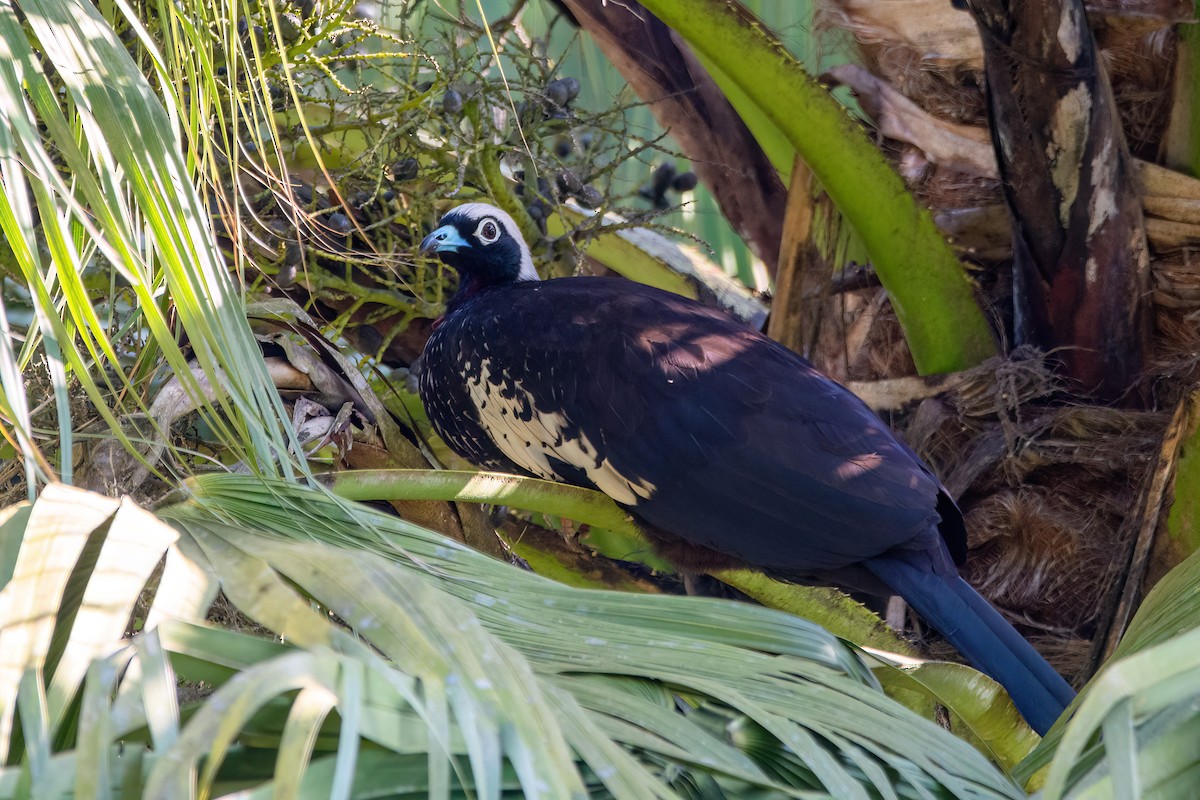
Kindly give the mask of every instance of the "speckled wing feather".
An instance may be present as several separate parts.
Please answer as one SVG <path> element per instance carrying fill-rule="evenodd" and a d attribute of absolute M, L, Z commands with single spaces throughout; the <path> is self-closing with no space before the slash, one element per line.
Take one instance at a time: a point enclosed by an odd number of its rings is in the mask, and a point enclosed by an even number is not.
<path fill-rule="evenodd" d="M 422 398 L 438 431 L 456 451 L 474 463 L 599 488 L 651 525 L 687 540 L 778 572 L 834 570 L 893 549 L 936 547 L 940 484 L 857 398 L 786 349 L 722 315 L 671 295 L 624 281 L 576 278 L 508 286 L 479 293 L 448 319 L 430 341 L 421 380 Z"/>

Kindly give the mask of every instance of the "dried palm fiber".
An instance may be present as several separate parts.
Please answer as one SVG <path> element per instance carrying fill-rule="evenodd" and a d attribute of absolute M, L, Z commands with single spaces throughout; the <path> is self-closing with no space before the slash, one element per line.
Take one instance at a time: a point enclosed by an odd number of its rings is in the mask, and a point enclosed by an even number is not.
<path fill-rule="evenodd" d="M 1111 508 L 1098 509 L 1089 497 L 1071 498 L 1050 487 L 1024 486 L 991 494 L 972 504 L 965 515 L 971 551 L 963 576 L 1017 625 L 1059 671 L 1071 677 L 1085 670 L 1091 646 L 1089 640 L 1111 579 L 1111 552 L 1115 544 L 1109 532 L 1116 530 Z M 931 654 L 942 657 L 951 655 L 931 648 Z"/>
<path fill-rule="evenodd" d="M 1172 29 L 1163 25 L 1184 20 L 1168 20 L 1163 17 L 1139 17 L 1115 14 L 1093 14 L 1089 16 L 1111 84 L 1128 146 L 1132 155 L 1151 160 L 1158 156 L 1169 118 L 1172 90 L 1171 81 L 1163 81 L 1162 75 L 1173 75 L 1176 53 L 1177 37 Z"/>
<path fill-rule="evenodd" d="M 953 389 L 919 404 L 903 425 L 907 441 L 936 468 L 966 515 L 972 553 L 964 575 L 1017 621 L 1067 639 L 1086 635 L 1106 594 L 1112 554 L 1119 552 L 1122 522 L 1136 503 L 1139 482 L 1155 453 L 1169 415 L 1156 412 L 1132 412 L 1101 407 L 1049 405 L 1058 387 L 1043 355 L 1024 348 L 1014 358 L 994 359 L 967 373 Z"/>
<path fill-rule="evenodd" d="M 916 370 L 902 331 L 887 294 L 868 265 L 857 265 L 847 253 L 852 235 L 827 197 L 821 195 L 815 198 L 810 238 L 821 255 L 797 262 L 796 269 L 809 269 L 812 273 L 794 274 L 795 291 L 803 292 L 802 301 L 790 311 L 800 318 L 797 328 L 803 332 L 789 342 L 790 333 L 782 332 L 785 343 L 798 349 L 823 371 L 840 382 L 867 381 L 914 374 Z M 831 265 L 839 265 L 837 272 Z"/>
<path fill-rule="evenodd" d="M 1158 255 L 1153 262 L 1153 297 L 1156 308 L 1156 338 L 1157 348 L 1151 370 L 1158 381 L 1172 376 L 1184 383 L 1197 382 L 1196 363 L 1200 356 L 1200 251 L 1185 247 L 1170 253 Z"/>
<path fill-rule="evenodd" d="M 1187 312 L 1200 309 L 1200 254 L 1187 248 L 1173 253 L 1159 256 L 1156 261 L 1153 279 L 1154 303 L 1167 309 Z"/>
<path fill-rule="evenodd" d="M 916 369 L 899 323 L 885 291 L 876 285 L 870 287 L 830 291 L 824 298 L 815 345 L 809 356 L 813 363 L 840 382 L 871 381 L 915 374 Z"/>
<path fill-rule="evenodd" d="M 1156 347 L 1153 360 L 1149 366 L 1149 379 L 1153 381 L 1154 397 L 1164 408 L 1175 404 L 1186 394 L 1200 384 L 1200 310 L 1181 311 L 1159 308 L 1156 314 Z"/>
<path fill-rule="evenodd" d="M 1155 330 L 1154 351 L 1147 369 L 1147 380 L 1153 387 L 1155 399 L 1164 407 L 1173 406 L 1185 394 L 1200 384 L 1200 246 L 1185 246 L 1161 249 L 1152 258 L 1152 287 L 1155 312 Z M 1200 222 L 1200 198 L 1174 198 L 1170 210 L 1181 216 L 1194 216 Z M 1165 212 L 1163 204 L 1153 202 L 1153 207 Z M 1162 198 L 1147 196 L 1148 201 Z M 1167 223 L 1181 225 L 1187 223 Z"/>
<path fill-rule="evenodd" d="M 1092 620 L 1103 599 L 1103 583 L 1108 574 L 1112 542 L 1105 536 L 1088 535 L 1098 530 L 1107 531 L 1115 510 L 1105 497 L 1098 502 L 1092 497 L 1065 497 L 1053 487 L 1027 485 L 993 493 L 972 506 L 966 517 L 973 554 L 966 571 L 967 578 L 984 594 L 1019 617 L 1025 625 L 1064 635 L 1077 634 Z"/>
<path fill-rule="evenodd" d="M 1020 348 L 1011 355 L 995 357 L 962 374 L 953 389 L 918 404 L 903 426 L 906 439 L 938 472 L 953 496 L 960 497 L 987 471 L 994 469 L 1004 455 L 1015 450 L 1025 415 L 1038 408 L 1035 404 L 1050 397 L 1058 388 L 1043 354 L 1031 348 Z"/>

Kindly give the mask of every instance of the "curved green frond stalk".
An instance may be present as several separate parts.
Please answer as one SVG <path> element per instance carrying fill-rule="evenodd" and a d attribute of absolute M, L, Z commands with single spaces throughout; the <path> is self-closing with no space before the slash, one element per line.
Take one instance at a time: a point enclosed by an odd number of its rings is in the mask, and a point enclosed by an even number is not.
<path fill-rule="evenodd" d="M 738 83 L 729 77 L 717 63 L 702 52 L 697 52 L 697 56 L 751 132 L 769 160 L 785 181 L 789 178 L 797 152 L 795 147 L 785 134 L 758 102 L 744 91 Z"/>
<path fill-rule="evenodd" d="M 726 0 L 644 0 L 643 5 L 684 37 L 701 57 L 718 68 L 714 77 L 727 79 L 738 88 L 735 96 L 754 103 L 763 117 L 779 130 L 802 158 L 864 243 L 880 278 L 889 294 L 919 371 L 924 374 L 956 371 L 979 363 L 997 351 L 992 334 L 973 296 L 972 285 L 962 266 L 934 224 L 928 209 L 921 208 L 862 128 L 759 21 L 737 3 Z"/>
<path fill-rule="evenodd" d="M 928 661 L 912 666 L 886 664 L 876 669 L 875 673 L 887 693 L 920 713 L 928 714 L 928 706 L 933 703 L 944 706 L 951 714 L 951 729 L 961 737 L 975 744 L 978 749 L 1007 770 L 1012 770 L 1041 740 L 1019 714 L 1003 687 L 988 676 L 964 665 L 937 661 Z"/>
<path fill-rule="evenodd" d="M 1176 25 L 1178 38 L 1176 75 L 1174 83 L 1174 95 L 1171 119 L 1166 138 L 1166 164 L 1172 168 L 1187 172 L 1194 177 L 1200 177 L 1200 26 L 1193 24 Z"/>
<path fill-rule="evenodd" d="M 421 500 L 452 500 L 514 506 L 605 528 L 636 533 L 632 518 L 603 493 L 569 485 L 515 475 L 459 470 L 358 470 L 335 473 L 331 479 L 331 487 L 337 496 L 356 501 L 402 499 Z"/>
<path fill-rule="evenodd" d="M 791 613 L 820 625 L 836 635 L 861 646 L 907 655 L 916 655 L 915 648 L 896 631 L 888 627 L 880 617 L 846 594 L 832 587 L 804 586 L 779 582 L 759 573 L 743 570 L 730 570 L 714 573 L 714 577 L 768 607 Z"/>
<path fill-rule="evenodd" d="M 1173 500 L 1167 519 L 1167 528 L 1173 548 L 1184 553 L 1194 553 L 1200 549 L 1200 391 L 1196 391 L 1183 401 L 1184 405 L 1186 438 L 1180 450 L 1174 477 Z"/>
<path fill-rule="evenodd" d="M 601 492 L 538 479 L 504 474 L 430 469 L 426 470 L 365 470 L 337 473 L 330 478 L 331 487 L 338 496 L 357 501 L 408 499 L 477 502 L 511 506 L 552 516 L 563 517 L 618 533 L 631 540 L 641 540 L 641 535 L 631 516 Z M 873 613 L 847 596 L 833 589 L 785 584 L 748 571 L 725 571 L 713 574 L 716 578 L 747 594 L 766 606 L 809 619 L 837 635 L 858 644 L 892 652 L 911 654 L 913 649 Z"/>

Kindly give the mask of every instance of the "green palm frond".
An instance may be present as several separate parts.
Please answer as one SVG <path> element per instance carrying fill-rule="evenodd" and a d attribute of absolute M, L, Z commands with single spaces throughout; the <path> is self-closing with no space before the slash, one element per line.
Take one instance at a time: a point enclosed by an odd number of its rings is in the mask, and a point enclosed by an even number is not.
<path fill-rule="evenodd" d="M 208 424 L 242 462 L 256 469 L 289 471 L 289 428 L 281 424 L 284 414 L 245 319 L 241 296 L 220 256 L 184 154 L 187 135 L 163 108 L 181 105 L 165 81 L 156 95 L 124 45 L 94 4 L 72 0 L 34 0 L 0 9 L 0 36 L 10 50 L 0 70 L 0 101 L 5 109 L 0 127 L 0 224 L 38 311 L 19 360 L 1 353 L 8 373 L 31 364 L 38 343 L 44 345 L 58 410 L 59 474 L 70 477 L 74 438 L 68 384 L 78 384 L 114 435 L 136 452 L 122 417 L 145 412 L 146 377 L 135 383 L 137 355 L 157 354 L 198 399 Z M 85 282 L 96 271 L 112 268 L 117 293 L 99 308 Z M 192 375 L 169 318 L 173 315 L 188 338 L 190 351 L 210 386 L 222 385 L 224 393 L 206 392 Z M 125 297 L 132 309 L 117 321 L 114 308 Z M 15 397 L 23 392 L 11 379 L 5 382 L 6 396 Z M 125 21 L 140 31 L 137 20 Z"/>
<path fill-rule="evenodd" d="M 1 728 L 10 766 L 0 769 L 0 796 L 21 781 L 48 791 L 91 789 L 118 778 L 154 797 L 178 797 L 197 786 L 218 796 L 239 788 L 292 787 L 353 797 L 380 749 L 410 758 L 393 772 L 393 789 L 446 797 L 459 790 L 494 798 L 519 789 L 531 796 L 677 797 L 706 784 L 720 796 L 895 796 L 1016 797 L 1016 787 L 972 747 L 887 698 L 853 650 L 811 623 L 755 606 L 694 598 L 631 595 L 573 589 L 504 564 L 423 529 L 300 486 L 244 476 L 211 476 L 192 483 L 194 498 L 159 512 L 169 528 L 135 506 L 55 486 L 4 529 L 6 541 L 21 540 L 3 597 L 24 599 L 6 604 L 0 624 L 0 692 L 20 711 Z M 202 621 L 218 582 L 239 610 L 280 638 L 209 628 Z M 131 644 L 120 637 L 131 615 L 148 626 Z M 121 760 L 119 743 L 139 751 L 136 769 Z M 199 686 L 198 699 L 186 699 L 187 686 Z M 77 611 L 46 618 L 51 607 Z M 154 584 L 155 567 L 165 554 L 165 567 Z"/>

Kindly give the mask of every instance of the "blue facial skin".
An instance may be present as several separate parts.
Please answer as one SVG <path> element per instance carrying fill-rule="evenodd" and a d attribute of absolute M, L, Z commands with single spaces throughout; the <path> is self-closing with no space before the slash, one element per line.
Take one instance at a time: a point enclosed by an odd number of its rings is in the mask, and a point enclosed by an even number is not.
<path fill-rule="evenodd" d="M 472 247 L 470 243 L 464 239 L 456 227 L 452 225 L 444 225 L 431 233 L 423 239 L 420 245 L 420 252 L 428 253 L 457 252 L 461 249 Z"/>

